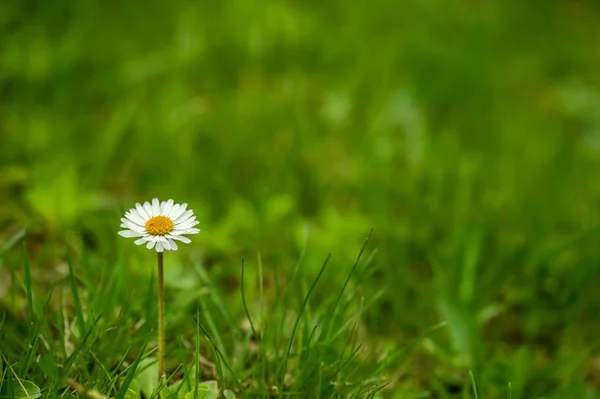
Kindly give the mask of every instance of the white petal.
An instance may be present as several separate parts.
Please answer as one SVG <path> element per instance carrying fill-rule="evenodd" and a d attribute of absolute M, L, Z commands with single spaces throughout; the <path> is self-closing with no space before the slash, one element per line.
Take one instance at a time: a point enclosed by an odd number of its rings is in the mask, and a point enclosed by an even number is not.
<path fill-rule="evenodd" d="M 182 234 L 179 235 L 197 234 L 201 231 L 200 230 L 196 228 L 192 228 L 184 230 Z"/>
<path fill-rule="evenodd" d="M 179 208 L 175 209 L 175 206 L 174 208 L 169 216 L 174 221 L 182 214 L 183 214 L 187 206 L 187 203 L 184 203 L 180 205 Z"/>
<path fill-rule="evenodd" d="M 140 225 L 131 220 L 126 217 L 122 217 L 124 218 L 120 218 L 121 222 L 124 223 L 127 221 L 131 223 L 133 223 L 141 227 Z M 126 216 L 129 214 L 124 215 Z"/>
<path fill-rule="evenodd" d="M 169 214 L 171 211 L 173 207 L 174 202 L 173 199 L 168 199 L 166 203 L 164 213 L 165 216 L 169 216 Z"/>
<path fill-rule="evenodd" d="M 164 210 L 166 205 L 166 201 L 161 201 L 159 207 L 160 215 L 164 215 Z"/>
<path fill-rule="evenodd" d="M 174 251 L 178 249 L 178 247 L 176 243 L 173 239 L 170 239 L 168 240 L 171 247 L 171 250 L 175 250 Z"/>
<path fill-rule="evenodd" d="M 136 208 L 138 212 L 144 221 L 147 221 L 150 217 L 142 205 L 138 203 L 136 203 Z"/>
<path fill-rule="evenodd" d="M 123 225 L 125 225 L 128 229 L 141 233 L 146 233 L 146 229 L 143 227 L 142 227 L 127 219 L 122 219 Z"/>
<path fill-rule="evenodd" d="M 171 218 L 172 220 L 172 215 L 179 211 L 179 207 L 180 209 L 180 204 L 174 204 L 171 210 L 167 216 Z"/>
<path fill-rule="evenodd" d="M 175 236 L 180 236 L 186 234 L 187 229 L 174 229 L 168 234 Z"/>
<path fill-rule="evenodd" d="M 143 244 L 147 242 L 147 237 L 143 237 L 145 238 L 141 238 L 135 241 L 134 240 L 134 244 L 139 245 Z"/>
<path fill-rule="evenodd" d="M 132 223 L 133 222 L 128 222 L 127 224 L 123 223 L 120 224 L 120 227 L 124 229 L 127 229 L 132 230 L 138 232 L 143 235 L 147 235 L 148 234 L 144 227 L 143 228 Z M 136 226 L 133 228 L 131 228 L 131 226 Z"/>
<path fill-rule="evenodd" d="M 159 252 L 163 252 L 163 243 L 159 242 L 157 243 L 156 244 L 156 251 Z"/>
<path fill-rule="evenodd" d="M 200 230 L 194 227 L 180 228 L 178 227 L 170 232 L 169 234 L 176 235 L 183 235 L 188 234 L 189 231 L 191 235 L 192 234 L 195 232 L 197 233 Z"/>
<path fill-rule="evenodd" d="M 149 239 L 156 242 L 166 242 L 167 238 L 165 236 L 159 235 L 151 235 L 150 234 Z"/>
<path fill-rule="evenodd" d="M 156 243 L 155 241 L 148 241 L 147 245 L 146 246 L 147 249 L 152 249 Z"/>
<path fill-rule="evenodd" d="M 150 203 L 146 201 L 143 206 L 144 206 L 144 208 L 149 217 L 150 218 L 154 216 L 156 216 L 153 212 L 153 211 L 152 207 Z"/>
<path fill-rule="evenodd" d="M 134 215 L 142 220 L 143 220 L 143 218 L 138 211 L 136 207 L 129 209 L 129 213 Z"/>
<path fill-rule="evenodd" d="M 152 209 L 154 213 L 154 216 L 160 215 L 160 204 L 158 199 L 156 198 L 155 197 L 152 201 Z"/>
<path fill-rule="evenodd" d="M 193 210 L 187 210 L 177 218 L 173 220 L 175 224 L 179 223 L 187 219 L 191 216 L 193 215 Z"/>
<path fill-rule="evenodd" d="M 131 213 L 127 213 L 125 214 L 126 218 L 140 226 L 144 226 L 145 224 L 144 220 L 137 214 L 137 211 L 134 212 L 136 212 L 135 214 Z"/>
<path fill-rule="evenodd" d="M 191 243 L 191 240 L 188 238 L 184 236 L 174 235 L 169 235 L 165 236 L 169 239 L 172 239 L 181 241 L 187 244 Z"/>
<path fill-rule="evenodd" d="M 192 214 L 187 218 L 181 218 L 180 216 L 178 223 L 184 223 L 196 221 L 196 216 Z"/>
<path fill-rule="evenodd" d="M 182 230 L 186 229 L 191 228 L 199 224 L 199 222 L 195 220 L 191 221 L 189 221 L 177 224 L 174 228 L 177 230 Z"/>
<path fill-rule="evenodd" d="M 164 242 L 161 241 L 162 244 L 166 250 L 171 250 L 171 247 L 169 241 L 165 238 Z"/>
<path fill-rule="evenodd" d="M 143 233 L 139 233 L 135 231 L 129 230 L 125 230 L 123 231 L 119 231 L 118 234 L 123 237 L 131 238 L 136 237 L 142 237 L 143 235 Z"/>
<path fill-rule="evenodd" d="M 195 228 L 188 228 L 190 229 L 180 230 L 174 230 L 169 233 L 170 235 L 178 237 L 179 236 L 181 236 L 189 234 L 197 234 L 201 231 L 199 229 Z"/>

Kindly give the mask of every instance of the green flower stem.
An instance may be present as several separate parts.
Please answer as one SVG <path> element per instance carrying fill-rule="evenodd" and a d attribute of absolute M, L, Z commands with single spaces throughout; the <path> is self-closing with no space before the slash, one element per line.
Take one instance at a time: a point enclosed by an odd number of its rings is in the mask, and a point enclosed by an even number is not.
<path fill-rule="evenodd" d="M 160 381 L 165 378 L 164 363 L 164 348 L 165 334 L 164 311 L 164 290 L 163 267 L 163 252 L 157 252 L 158 258 L 158 380 Z"/>

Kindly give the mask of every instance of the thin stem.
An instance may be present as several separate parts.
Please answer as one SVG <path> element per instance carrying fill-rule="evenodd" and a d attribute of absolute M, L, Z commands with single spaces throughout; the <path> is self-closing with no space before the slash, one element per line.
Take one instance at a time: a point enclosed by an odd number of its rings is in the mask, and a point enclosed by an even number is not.
<path fill-rule="evenodd" d="M 158 258 L 158 380 L 160 381 L 166 377 L 164 369 L 164 347 L 165 335 L 164 312 L 164 290 L 163 267 L 163 252 L 157 252 Z"/>

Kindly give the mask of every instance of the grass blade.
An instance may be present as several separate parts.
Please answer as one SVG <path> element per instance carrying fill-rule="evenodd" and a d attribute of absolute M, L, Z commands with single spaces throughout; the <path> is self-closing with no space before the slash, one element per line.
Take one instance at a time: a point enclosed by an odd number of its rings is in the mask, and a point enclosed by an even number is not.
<path fill-rule="evenodd" d="M 357 266 L 368 243 L 372 234 L 373 230 L 372 228 L 360 251 L 355 262 L 354 263 L 335 301 L 333 306 L 330 311 L 326 319 L 328 322 L 326 329 L 325 335 L 325 339 L 328 340 L 331 332 L 331 327 L 333 324 L 333 320 L 336 314 L 336 311 L 343 294 Z"/>
<path fill-rule="evenodd" d="M 35 327 L 35 331 L 33 331 L 33 322 L 31 326 L 32 332 L 30 337 L 30 341 L 27 352 L 24 354 L 23 358 L 20 362 L 19 372 L 21 375 L 25 375 L 31 363 L 32 359 L 36 356 L 39 345 L 40 330 L 46 319 L 49 312 L 51 297 L 52 299 L 53 289 L 49 295 L 47 299 L 46 303 L 44 307 L 41 319 L 37 322 Z"/>
<path fill-rule="evenodd" d="M 6 318 L 6 312 L 3 312 L 2 317 L 0 321 L 0 340 L 2 337 L 3 329 Z"/>
<path fill-rule="evenodd" d="M 478 395 L 476 383 L 472 370 L 470 370 L 469 373 L 472 384 L 472 387 L 475 399 L 478 399 Z"/>
<path fill-rule="evenodd" d="M 67 259 L 69 270 L 70 287 L 72 292 L 75 309 L 78 321 L 78 326 L 80 330 L 80 334 L 83 335 L 86 330 L 85 321 L 83 317 L 83 312 L 75 277 L 73 268 L 73 264 L 71 256 L 69 251 L 67 249 Z"/>
<path fill-rule="evenodd" d="M 245 397 L 245 390 L 243 386 L 235 374 L 232 368 L 230 367 L 219 348 L 215 344 L 212 338 L 201 324 L 200 325 L 199 319 L 196 319 L 197 326 L 200 328 L 212 346 L 214 350 L 219 356 L 225 365 L 232 375 L 236 383 L 240 389 L 243 397 Z"/>
<path fill-rule="evenodd" d="M 144 352 L 148 341 L 145 341 L 126 377 L 116 395 L 114 399 L 124 399 L 125 395 L 127 392 L 128 388 L 132 381 L 135 376 L 138 367 L 144 355 Z"/>
<path fill-rule="evenodd" d="M 242 258 L 241 277 L 241 293 L 243 305 L 244 309 L 252 331 L 252 335 L 255 337 L 257 336 L 255 328 L 251 317 L 249 313 L 245 297 L 244 284 L 244 261 Z"/>
<path fill-rule="evenodd" d="M 32 290 L 31 267 L 29 261 L 27 247 L 24 241 L 22 246 L 24 262 L 25 270 L 25 278 L 27 299 L 29 315 L 30 327 L 30 333 L 32 324 L 34 321 L 34 311 L 32 295 Z"/>
<path fill-rule="evenodd" d="M 321 268 L 316 278 L 309 289 L 303 301 L 301 308 L 295 321 L 289 341 L 282 369 L 281 370 L 281 385 L 283 386 L 289 356 L 293 342 L 295 334 L 302 316 L 311 294 L 324 271 L 331 257 L 329 253 Z"/>
<path fill-rule="evenodd" d="M 83 351 L 84 347 L 92 333 L 95 329 L 97 324 L 100 320 L 102 318 L 102 314 L 95 319 L 93 324 L 85 334 L 82 341 L 79 345 L 65 361 L 62 369 L 66 376 L 68 374 L 76 359 L 79 354 Z"/>
<path fill-rule="evenodd" d="M 4 244 L 0 250 L 0 256 L 1 256 L 9 250 L 21 239 L 25 236 L 25 229 L 21 229 L 15 234 Z"/>
<path fill-rule="evenodd" d="M 405 345 L 392 355 L 390 355 L 388 359 L 373 371 L 372 375 L 380 373 L 384 367 L 397 361 L 407 355 L 410 350 L 416 346 L 420 342 L 425 338 L 435 332 L 442 328 L 447 326 L 447 322 L 443 321 L 426 330 L 420 335 L 407 344 Z"/>

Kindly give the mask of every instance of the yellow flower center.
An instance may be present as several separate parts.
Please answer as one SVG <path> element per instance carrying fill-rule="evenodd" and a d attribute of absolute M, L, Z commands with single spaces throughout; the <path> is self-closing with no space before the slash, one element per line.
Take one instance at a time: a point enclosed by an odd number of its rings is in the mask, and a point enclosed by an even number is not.
<path fill-rule="evenodd" d="M 167 234 L 173 230 L 174 224 L 172 220 L 168 217 L 164 216 L 154 216 L 147 221 L 145 225 L 146 229 L 150 234 L 155 235 L 163 235 Z"/>

